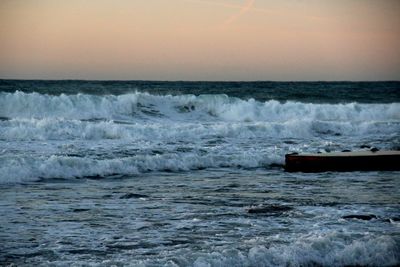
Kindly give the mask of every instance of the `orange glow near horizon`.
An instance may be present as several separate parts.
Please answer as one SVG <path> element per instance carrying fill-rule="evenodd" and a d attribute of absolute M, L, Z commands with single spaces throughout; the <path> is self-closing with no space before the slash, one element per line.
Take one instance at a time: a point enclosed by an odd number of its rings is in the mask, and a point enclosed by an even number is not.
<path fill-rule="evenodd" d="M 393 0 L 381 1 L 366 0 L 328 1 L 306 0 L 302 1 L 290 0 L 281 1 L 275 0 L 150 0 L 146 1 L 110 0 L 87 1 L 81 0 L 62 1 L 50 0 L 4 0 L 0 4 L 0 78 L 78 79 L 211 80 L 400 80 L 400 1 Z"/>

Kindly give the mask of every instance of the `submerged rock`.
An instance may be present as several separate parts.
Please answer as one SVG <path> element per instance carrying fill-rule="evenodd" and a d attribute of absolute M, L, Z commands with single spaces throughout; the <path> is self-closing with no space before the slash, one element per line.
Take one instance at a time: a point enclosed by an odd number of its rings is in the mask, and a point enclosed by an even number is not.
<path fill-rule="evenodd" d="M 270 205 L 266 206 L 264 206 L 256 207 L 248 209 L 248 213 L 253 214 L 262 214 L 275 213 L 279 213 L 292 210 L 293 208 L 288 206 Z"/>
<path fill-rule="evenodd" d="M 91 209 L 85 208 L 76 208 L 71 211 L 73 212 L 83 212 L 88 211 Z"/>
<path fill-rule="evenodd" d="M 126 194 L 121 196 L 120 199 L 124 199 L 139 198 L 146 198 L 150 197 L 148 195 L 133 193 L 128 193 Z"/>
<path fill-rule="evenodd" d="M 366 215 L 350 215 L 342 216 L 343 219 L 353 219 L 366 220 L 377 219 L 377 216 L 372 214 L 368 214 Z"/>

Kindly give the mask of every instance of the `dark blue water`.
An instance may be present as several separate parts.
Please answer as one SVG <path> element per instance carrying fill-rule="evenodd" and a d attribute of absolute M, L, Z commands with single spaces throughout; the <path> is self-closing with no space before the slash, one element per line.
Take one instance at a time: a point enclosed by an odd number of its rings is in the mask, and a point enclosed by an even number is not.
<path fill-rule="evenodd" d="M 394 150 L 400 149 L 400 82 L 159 82 L 137 81 L 22 81 L 0 80 L 0 243 L 0 264 L 23 266 L 332 266 L 395 266 L 400 264 L 400 187 L 399 172 L 363 172 L 306 174 L 283 172 L 284 154 L 291 152 L 318 152 L 367 149 L 371 147 Z M 368 220 L 346 219 L 346 215 L 367 215 Z M 260 208 L 265 211 L 256 215 L 248 210 Z"/>
<path fill-rule="evenodd" d="M 226 94 L 230 96 L 245 99 L 253 98 L 259 101 L 277 100 L 280 101 L 294 101 L 318 103 L 337 103 L 348 102 L 371 103 L 383 103 L 400 102 L 400 82 L 393 81 L 385 82 L 191 82 L 179 81 L 175 82 L 153 81 L 91 81 L 69 80 L 54 81 L 38 80 L 0 80 L 0 91 L 5 92 L 11 92 L 20 91 L 29 93 L 36 92 L 43 94 L 47 94 L 58 95 L 62 93 L 67 94 L 74 94 L 79 93 L 101 95 L 109 94 L 118 95 L 130 93 L 137 91 L 163 95 L 168 94 L 176 95 L 189 94 L 201 95 L 204 94 Z"/>

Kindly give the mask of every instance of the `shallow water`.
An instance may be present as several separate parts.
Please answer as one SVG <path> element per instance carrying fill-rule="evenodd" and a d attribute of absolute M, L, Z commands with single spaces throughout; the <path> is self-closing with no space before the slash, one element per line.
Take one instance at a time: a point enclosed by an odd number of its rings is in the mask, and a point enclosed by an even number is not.
<path fill-rule="evenodd" d="M 394 266 L 400 264 L 400 187 L 399 172 L 287 173 L 283 171 L 284 155 L 290 152 L 318 152 L 368 149 L 373 146 L 382 149 L 400 149 L 400 83 L 211 83 L 40 81 L 4 81 L 0 82 L 0 256 L 0 265 L 14 264 L 21 266 L 312 266 L 341 266 L 345 265 Z"/>
<path fill-rule="evenodd" d="M 399 220 L 400 200 L 400 181 L 396 172 L 299 174 L 285 173 L 280 170 L 238 170 L 216 169 L 185 173 L 154 173 L 132 177 L 116 177 L 103 179 L 49 180 L 17 185 L 4 185 L 0 188 L 2 217 L 0 223 L 2 246 L 2 261 L 24 265 L 36 264 L 61 266 L 94 264 L 98 265 L 167 266 L 208 266 L 213 266 L 326 265 L 396 265 L 400 258 L 400 224 Z M 368 221 L 355 219 L 342 219 L 343 215 L 372 214 L 378 217 Z M 260 207 L 275 207 L 267 213 L 249 214 L 248 209 Z M 281 212 L 276 206 L 289 208 Z"/>

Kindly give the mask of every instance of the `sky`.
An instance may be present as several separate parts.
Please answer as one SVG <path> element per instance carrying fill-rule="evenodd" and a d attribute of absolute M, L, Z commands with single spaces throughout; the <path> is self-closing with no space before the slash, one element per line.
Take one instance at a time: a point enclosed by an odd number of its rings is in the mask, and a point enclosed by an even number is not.
<path fill-rule="evenodd" d="M 264 80 L 286 81 L 341 80 L 400 80 L 400 0 L 67 0 L 0 0 L 0 78 L 35 79 L 153 80 L 233 80 L 237 81 Z"/>

